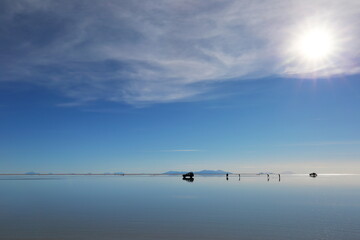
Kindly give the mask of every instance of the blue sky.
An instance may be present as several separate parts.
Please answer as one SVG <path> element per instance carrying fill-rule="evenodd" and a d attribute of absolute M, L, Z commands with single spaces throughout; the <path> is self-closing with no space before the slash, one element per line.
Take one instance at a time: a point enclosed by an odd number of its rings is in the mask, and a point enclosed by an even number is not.
<path fill-rule="evenodd" d="M 295 172 L 345 172 L 360 173 L 360 101 L 359 30 L 357 22 L 360 15 L 360 4 L 356 1 L 271 1 L 108 1 L 24 1 L 1 1 L 0 56 L 0 166 L 1 172 L 160 172 L 170 170 L 222 169 L 237 172 L 280 171 L 291 170 Z M 292 51 L 292 44 L 315 25 L 331 30 L 334 46 L 333 51 L 320 61 L 309 61 Z"/>

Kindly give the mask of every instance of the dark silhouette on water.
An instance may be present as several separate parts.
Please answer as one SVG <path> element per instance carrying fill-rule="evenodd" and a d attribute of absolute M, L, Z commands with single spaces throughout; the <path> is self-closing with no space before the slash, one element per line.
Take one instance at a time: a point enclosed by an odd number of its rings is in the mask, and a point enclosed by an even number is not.
<path fill-rule="evenodd" d="M 193 172 L 189 172 L 187 173 L 182 175 L 184 179 L 185 178 L 193 178 L 194 177 L 194 173 Z"/>
<path fill-rule="evenodd" d="M 183 176 L 183 180 L 187 181 L 188 182 L 193 182 L 194 180 L 194 173 L 192 172 L 188 172 L 188 173 L 181 175 Z"/>
<path fill-rule="evenodd" d="M 311 173 L 310 172 L 309 176 L 314 178 L 317 177 L 317 173 L 313 173 L 315 172 Z"/>
<path fill-rule="evenodd" d="M 281 181 L 281 177 L 280 174 L 278 174 L 279 178 L 279 183 Z"/>
<path fill-rule="evenodd" d="M 194 178 L 187 178 L 183 177 L 183 180 L 188 182 L 192 182 L 190 183 L 194 182 Z"/>
<path fill-rule="evenodd" d="M 226 180 L 228 180 L 228 178 L 229 174 L 227 172 L 226 176 Z"/>

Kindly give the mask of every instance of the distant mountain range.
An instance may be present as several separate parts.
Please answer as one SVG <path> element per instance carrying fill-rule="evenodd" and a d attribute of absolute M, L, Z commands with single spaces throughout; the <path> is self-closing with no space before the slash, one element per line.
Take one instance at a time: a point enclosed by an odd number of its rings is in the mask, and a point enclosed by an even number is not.
<path fill-rule="evenodd" d="M 40 173 L 35 172 L 27 172 L 24 174 L 29 175 L 36 175 Z"/>
<path fill-rule="evenodd" d="M 257 174 L 259 175 L 263 175 L 272 174 L 276 174 L 272 172 L 261 172 Z"/>
<path fill-rule="evenodd" d="M 231 172 L 229 172 L 221 170 L 203 170 L 199 171 L 195 171 L 194 174 L 200 174 L 198 175 L 205 174 L 231 174 Z M 174 174 L 184 174 L 188 172 L 185 171 L 169 171 L 162 174 L 166 174 L 171 175 Z"/>
<path fill-rule="evenodd" d="M 202 175 L 211 174 L 232 174 L 231 172 L 220 170 L 202 170 L 200 171 L 195 171 L 194 174 L 198 174 L 199 175 L 204 174 Z M 170 175 L 185 174 L 189 172 L 187 171 L 168 171 L 164 173 L 161 174 Z M 107 175 L 122 175 L 126 173 L 122 172 L 115 172 L 113 173 L 107 172 L 102 174 Z M 32 172 L 27 172 L 24 174 L 29 175 L 38 175 L 41 173 L 30 171 Z M 259 175 L 274 174 L 276 173 L 270 172 L 261 172 L 257 174 Z M 295 174 L 294 172 L 290 171 L 282 171 L 284 172 L 280 172 L 280 174 Z M 53 175 L 53 173 L 48 173 L 48 175 Z M 92 175 L 92 173 L 88 173 L 87 175 Z M 85 175 L 86 174 L 79 174 L 81 175 Z M 78 174 L 74 174 L 72 175 L 76 175 Z"/>
<path fill-rule="evenodd" d="M 104 173 L 101 174 L 105 175 L 122 175 L 125 173 L 123 172 L 117 172 L 111 173 L 108 172 Z M 34 171 L 30 172 L 27 172 L 23 174 L 30 175 L 44 175 L 42 174 L 37 172 L 33 172 Z M 91 175 L 94 173 L 88 173 L 84 174 L 78 173 L 71 173 L 67 175 L 78 175 L 76 174 L 85 175 Z M 52 173 L 45 173 L 45 175 L 55 175 Z"/>

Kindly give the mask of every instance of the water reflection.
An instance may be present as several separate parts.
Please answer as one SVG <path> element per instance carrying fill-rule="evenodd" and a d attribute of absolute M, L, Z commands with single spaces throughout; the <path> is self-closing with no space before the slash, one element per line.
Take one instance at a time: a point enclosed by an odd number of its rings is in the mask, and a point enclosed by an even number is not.
<path fill-rule="evenodd" d="M 183 177 L 183 180 L 189 182 L 194 182 L 194 178 L 187 178 Z"/>
<path fill-rule="evenodd" d="M 196 182 L 191 177 L 184 180 L 195 184 L 184 184 L 180 177 L 152 176 L 127 176 L 123 177 L 111 176 L 75 176 L 65 177 L 57 181 L 0 181 L 1 196 L 0 201 L 0 239 L 13 240 L 48 239 L 75 240 L 116 240 L 120 239 L 139 240 L 168 240 L 178 240 L 187 239 L 191 240 L 250 239 L 256 240 L 269 239 L 285 239 L 300 240 L 304 239 L 351 240 L 360 239 L 360 176 L 337 176 L 319 175 L 316 179 L 310 178 L 308 174 L 291 176 L 287 175 L 271 175 L 271 182 L 266 182 L 267 176 L 249 176 L 242 174 L 223 181 L 225 176 L 204 177 L 196 175 Z M 32 179 L 41 178 L 37 176 Z"/>
<path fill-rule="evenodd" d="M 21 180 L 19 181 L 28 180 L 59 180 L 63 178 L 55 177 L 7 177 L 5 178 L 0 178 L 0 181 L 4 181 Z"/>

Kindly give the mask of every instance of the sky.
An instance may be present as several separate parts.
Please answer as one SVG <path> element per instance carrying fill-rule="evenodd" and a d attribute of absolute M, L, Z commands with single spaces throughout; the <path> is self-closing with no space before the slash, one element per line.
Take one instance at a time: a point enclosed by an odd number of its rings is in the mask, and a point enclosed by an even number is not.
<path fill-rule="evenodd" d="M 304 0 L 300 1 L 278 0 L 267 1 L 253 0 L 206 0 L 151 0 L 147 1 L 95 0 L 2 0 L 0 7 L 0 173 L 46 172 L 95 172 L 164 172 L 170 170 L 183 170 L 220 169 L 234 172 L 291 171 L 298 173 L 318 172 L 323 173 L 360 173 L 360 41 L 360 2 L 355 0 Z"/>

